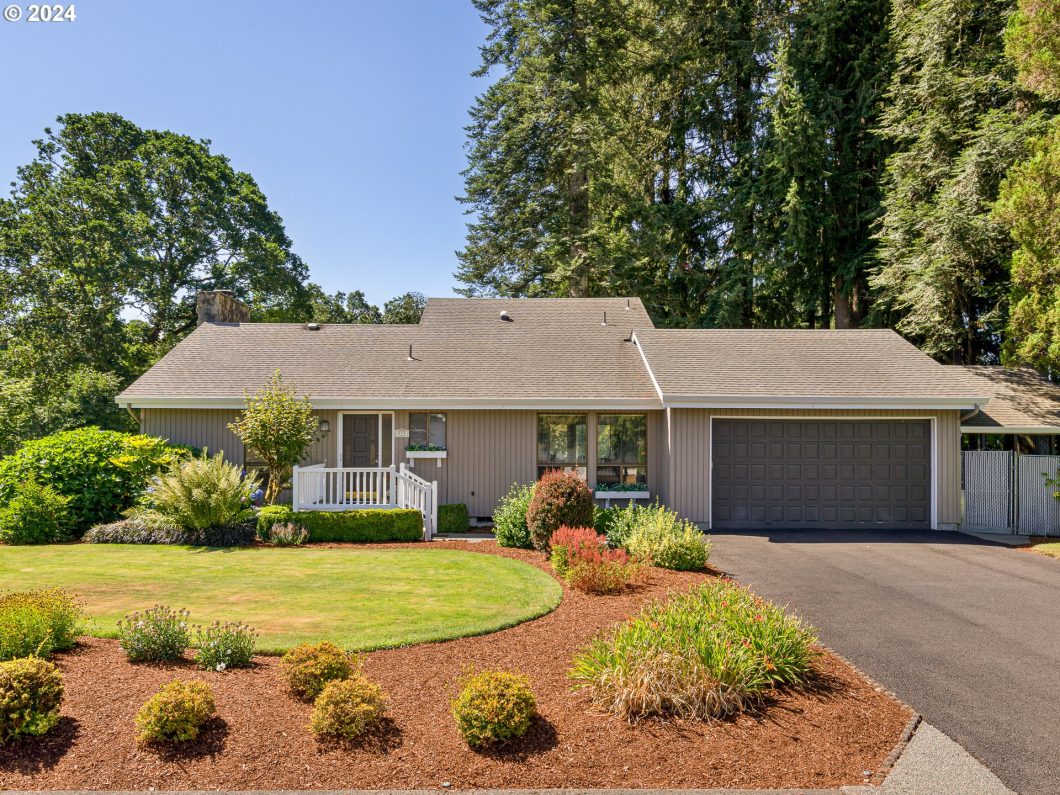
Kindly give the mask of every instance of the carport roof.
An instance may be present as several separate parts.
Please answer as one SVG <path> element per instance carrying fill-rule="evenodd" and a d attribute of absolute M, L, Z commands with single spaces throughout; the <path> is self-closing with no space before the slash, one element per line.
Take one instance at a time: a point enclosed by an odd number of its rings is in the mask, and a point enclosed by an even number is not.
<path fill-rule="evenodd" d="M 962 421 L 962 431 L 969 433 L 1001 433 L 1060 434 L 1060 388 L 1028 367 L 1013 368 L 994 365 L 990 366 L 964 366 L 957 368 L 969 379 L 973 389 L 989 396 L 989 403 L 976 414 Z"/>
<path fill-rule="evenodd" d="M 850 408 L 945 408 L 970 409 L 987 401 L 986 393 L 951 367 L 942 366 L 891 330 L 675 330 L 637 329 L 636 338 L 664 405 L 675 407 Z"/>

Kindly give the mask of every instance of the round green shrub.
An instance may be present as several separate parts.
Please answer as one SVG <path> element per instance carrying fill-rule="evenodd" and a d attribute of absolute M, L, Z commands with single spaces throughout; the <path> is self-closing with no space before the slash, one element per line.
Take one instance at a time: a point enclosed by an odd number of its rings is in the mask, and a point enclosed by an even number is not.
<path fill-rule="evenodd" d="M 461 691 L 452 702 L 452 712 L 461 735 L 470 746 L 477 747 L 500 745 L 523 736 L 529 730 L 536 706 L 528 677 L 507 672 L 486 671 L 478 673 L 471 672 L 461 680 Z"/>
<path fill-rule="evenodd" d="M 438 533 L 463 533 L 470 531 L 470 520 L 467 506 L 464 502 L 438 505 Z"/>
<path fill-rule="evenodd" d="M 59 433 L 23 443 L 15 453 L 0 460 L 0 505 L 10 502 L 21 484 L 32 479 L 43 485 L 51 486 L 58 494 L 71 498 L 68 506 L 70 529 L 78 534 L 93 525 L 114 520 L 142 494 L 150 478 L 187 453 L 186 448 L 174 447 L 158 438 L 87 427 Z"/>
<path fill-rule="evenodd" d="M 300 644 L 286 653 L 281 659 L 280 670 L 291 691 L 298 697 L 305 700 L 314 700 L 330 681 L 347 679 L 359 672 L 360 660 L 349 655 L 335 644 L 326 641 L 316 644 Z"/>
<path fill-rule="evenodd" d="M 711 547 L 709 540 L 693 523 L 678 518 L 676 513 L 657 506 L 637 508 L 634 513 L 635 521 L 624 542 L 625 549 L 639 560 L 659 567 L 680 570 L 699 570 L 706 564 Z"/>
<path fill-rule="evenodd" d="M 0 663 L 0 745 L 24 736 L 37 736 L 46 733 L 57 723 L 64 690 L 61 672 L 54 664 L 37 657 L 27 657 Z"/>
<path fill-rule="evenodd" d="M 533 548 L 547 552 L 549 548 L 549 539 L 554 531 L 563 526 L 576 527 L 592 526 L 594 505 L 592 493 L 585 481 L 575 473 L 551 469 L 543 475 L 537 484 L 527 512 L 527 523 Z"/>
<path fill-rule="evenodd" d="M 319 737 L 342 739 L 356 739 L 377 726 L 383 718 L 386 709 L 387 699 L 380 686 L 360 674 L 350 678 L 330 681 L 315 699 L 310 721 L 310 730 Z"/>
<path fill-rule="evenodd" d="M 492 515 L 495 537 L 499 546 L 529 549 L 533 548 L 529 530 L 527 526 L 527 513 L 537 484 L 520 485 L 513 483 L 507 495 L 499 501 Z"/>
<path fill-rule="evenodd" d="M 57 588 L 36 591 L 8 593 L 0 597 L 0 661 L 29 656 L 47 657 L 53 652 L 72 648 L 83 629 L 85 614 L 83 608 L 70 593 Z"/>
<path fill-rule="evenodd" d="M 146 743 L 180 743 L 192 741 L 198 737 L 203 727 L 217 712 L 212 691 L 208 684 L 199 680 L 177 680 L 166 684 L 142 706 L 135 718 L 139 741 Z"/>
<path fill-rule="evenodd" d="M 34 477 L 17 486 L 7 505 L 0 509 L 0 543 L 16 545 L 57 543 L 69 539 L 68 527 L 71 521 L 68 508 L 71 498 L 60 495 L 52 486 L 39 484 Z"/>

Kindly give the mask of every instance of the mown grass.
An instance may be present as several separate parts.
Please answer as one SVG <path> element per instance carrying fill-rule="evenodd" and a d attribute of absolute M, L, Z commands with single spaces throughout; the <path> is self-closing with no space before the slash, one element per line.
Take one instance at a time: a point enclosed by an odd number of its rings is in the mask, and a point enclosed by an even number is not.
<path fill-rule="evenodd" d="M 1060 541 L 1055 542 L 1046 542 L 1033 544 L 1031 548 L 1034 551 L 1047 556 L 1060 559 Z"/>
<path fill-rule="evenodd" d="M 329 640 L 351 650 L 368 650 L 482 634 L 511 626 L 551 611 L 560 601 L 562 588 L 544 572 L 520 562 L 496 556 L 410 545 L 407 549 L 323 548 L 270 548 L 216 549 L 162 546 L 69 544 L 34 547 L 0 547 L 0 588 L 5 592 L 61 586 L 81 596 L 89 616 L 89 634 L 113 638 L 118 620 L 126 613 L 161 603 L 191 610 L 191 622 L 242 621 L 260 629 L 259 651 L 280 652 L 304 641 Z"/>

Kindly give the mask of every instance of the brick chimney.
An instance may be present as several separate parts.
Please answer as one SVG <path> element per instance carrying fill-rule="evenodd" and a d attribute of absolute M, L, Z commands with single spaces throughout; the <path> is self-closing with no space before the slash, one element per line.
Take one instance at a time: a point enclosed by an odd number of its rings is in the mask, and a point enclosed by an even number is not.
<path fill-rule="evenodd" d="M 232 290 L 214 290 L 212 291 L 200 291 L 196 297 L 197 326 L 206 323 L 231 323 L 248 322 L 250 318 L 250 306 L 236 298 Z"/>

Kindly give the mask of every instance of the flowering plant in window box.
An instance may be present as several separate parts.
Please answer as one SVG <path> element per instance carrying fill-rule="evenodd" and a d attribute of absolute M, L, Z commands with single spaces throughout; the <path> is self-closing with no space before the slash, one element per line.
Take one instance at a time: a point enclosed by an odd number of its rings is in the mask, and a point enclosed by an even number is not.
<path fill-rule="evenodd" d="M 604 506 L 609 507 L 611 499 L 623 500 L 649 499 L 651 495 L 645 483 L 620 483 L 599 483 L 594 486 L 594 498 L 606 501 Z"/>

